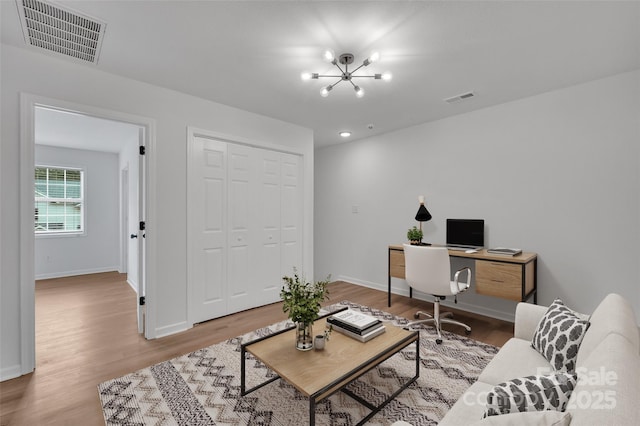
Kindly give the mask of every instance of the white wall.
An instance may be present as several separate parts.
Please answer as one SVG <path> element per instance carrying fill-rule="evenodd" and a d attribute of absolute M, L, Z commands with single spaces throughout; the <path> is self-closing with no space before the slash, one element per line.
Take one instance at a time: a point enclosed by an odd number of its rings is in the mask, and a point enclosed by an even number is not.
<path fill-rule="evenodd" d="M 300 151 L 305 160 L 305 187 L 304 264 L 302 268 L 313 277 L 313 137 L 312 130 L 143 83 L 98 71 L 93 68 L 2 44 L 0 55 L 1 115 L 1 212 L 0 307 L 2 323 L 0 327 L 0 378 L 4 379 L 20 374 L 23 343 L 21 339 L 20 286 L 34 285 L 21 279 L 19 250 L 20 238 L 19 195 L 20 135 L 20 92 L 146 117 L 155 120 L 155 186 L 158 192 L 152 195 L 156 204 L 148 207 L 154 210 L 155 223 L 148 223 L 147 245 L 156 269 L 148 272 L 155 277 L 153 299 L 149 300 L 148 315 L 155 315 L 155 327 L 151 333 L 153 337 L 182 330 L 187 325 L 186 210 L 186 155 L 187 125 Z"/>
<path fill-rule="evenodd" d="M 84 169 L 85 175 L 85 231 L 84 235 L 62 236 L 37 236 L 35 242 L 35 273 L 36 279 L 59 277 L 117 270 L 119 262 L 119 223 L 120 219 L 119 198 L 118 154 L 110 153 L 36 145 L 35 155 L 36 165 L 54 166 Z"/>
<path fill-rule="evenodd" d="M 315 266 L 318 276 L 330 273 L 336 278 L 387 290 L 387 245 L 406 241 L 406 229 L 418 223 L 413 220 L 418 208 L 417 195 L 426 195 L 426 205 L 434 218 L 425 224 L 425 241 L 444 243 L 446 218 L 484 218 L 486 226 L 486 245 L 519 247 L 539 254 L 538 272 L 539 304 L 548 304 L 558 296 L 577 310 L 589 313 L 608 292 L 617 292 L 629 299 L 640 319 L 640 70 L 409 128 L 373 138 L 316 151 L 316 176 Z M 514 303 L 475 294 L 472 290 L 459 298 L 460 307 L 503 318 L 513 318 Z M 405 281 L 394 279 L 392 284 L 398 293 L 408 293 Z M 354 205 L 358 206 L 359 213 L 351 213 Z"/>

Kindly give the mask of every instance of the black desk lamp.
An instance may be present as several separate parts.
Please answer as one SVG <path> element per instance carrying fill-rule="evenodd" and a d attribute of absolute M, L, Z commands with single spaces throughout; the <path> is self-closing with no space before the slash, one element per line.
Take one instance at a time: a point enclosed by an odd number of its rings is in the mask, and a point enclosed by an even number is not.
<path fill-rule="evenodd" d="M 424 204 L 425 197 L 421 195 L 418 198 L 420 204 L 419 209 L 414 219 L 420 223 L 420 230 L 422 233 L 422 222 L 428 221 L 432 219 L 432 216 L 426 208 Z M 420 240 L 420 245 L 431 245 L 428 243 L 424 243 Z"/>

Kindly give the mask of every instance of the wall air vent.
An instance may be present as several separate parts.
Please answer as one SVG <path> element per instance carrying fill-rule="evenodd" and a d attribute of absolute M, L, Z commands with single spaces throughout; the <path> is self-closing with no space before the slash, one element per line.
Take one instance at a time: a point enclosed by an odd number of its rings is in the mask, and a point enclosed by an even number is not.
<path fill-rule="evenodd" d="M 444 99 L 444 101 L 451 104 L 463 101 L 463 100 L 467 100 L 476 96 L 473 92 L 467 92 L 465 93 L 448 98 Z"/>
<path fill-rule="evenodd" d="M 97 63 L 105 30 L 106 24 L 95 19 L 63 7 L 39 0 L 16 0 L 26 43 L 30 45 L 73 58 L 85 63 Z"/>

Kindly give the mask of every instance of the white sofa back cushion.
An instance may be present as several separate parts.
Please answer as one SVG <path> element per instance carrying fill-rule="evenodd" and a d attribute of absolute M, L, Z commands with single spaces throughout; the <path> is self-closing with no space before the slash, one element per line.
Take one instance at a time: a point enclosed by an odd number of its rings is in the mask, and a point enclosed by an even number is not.
<path fill-rule="evenodd" d="M 576 370 L 578 374 L 578 383 L 571 395 L 566 410 L 572 414 L 573 422 L 578 425 L 603 425 L 610 424 L 629 425 L 636 424 L 640 418 L 640 405 L 637 400 L 640 393 L 640 359 L 637 346 L 629 342 L 626 338 L 614 333 L 607 336 L 592 350 L 590 354 Z"/>
<path fill-rule="evenodd" d="M 609 333 L 615 333 L 627 339 L 635 348 L 635 353 L 638 353 L 640 342 L 640 338 L 638 334 L 638 328 L 633 310 L 626 299 L 616 293 L 612 293 L 605 297 L 594 311 L 590 318 L 590 325 L 583 339 L 578 354 L 576 364 L 578 368 Z"/>

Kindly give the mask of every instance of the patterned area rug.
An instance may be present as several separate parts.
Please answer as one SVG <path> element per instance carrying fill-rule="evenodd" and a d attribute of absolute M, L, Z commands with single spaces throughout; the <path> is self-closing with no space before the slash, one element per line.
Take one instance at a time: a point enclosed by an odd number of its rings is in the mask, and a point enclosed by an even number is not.
<path fill-rule="evenodd" d="M 98 388 L 106 424 L 111 425 L 288 425 L 304 425 L 308 423 L 308 400 L 282 380 L 277 380 L 244 397 L 240 397 L 240 344 L 291 326 L 292 322 L 284 321 L 255 331 L 100 384 Z M 429 326 L 419 326 L 421 367 L 419 379 L 401 393 L 370 420 L 369 425 L 388 425 L 398 420 L 404 420 L 414 425 L 435 425 L 474 381 L 499 348 L 448 332 L 443 332 L 444 341 L 440 346 L 435 343 L 435 330 Z M 366 400 L 376 403 L 384 400 L 415 373 L 415 345 L 413 344 L 350 384 L 349 389 Z M 342 392 L 338 392 L 316 405 L 316 425 L 354 425 L 370 411 Z M 345 301 L 325 309 L 330 312 L 346 305 L 396 325 L 406 325 L 409 320 L 374 309 Z M 263 363 L 247 360 L 247 386 L 261 382 L 274 375 Z"/>

